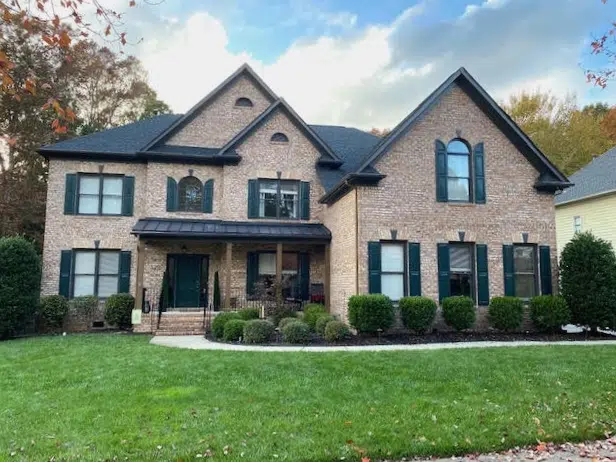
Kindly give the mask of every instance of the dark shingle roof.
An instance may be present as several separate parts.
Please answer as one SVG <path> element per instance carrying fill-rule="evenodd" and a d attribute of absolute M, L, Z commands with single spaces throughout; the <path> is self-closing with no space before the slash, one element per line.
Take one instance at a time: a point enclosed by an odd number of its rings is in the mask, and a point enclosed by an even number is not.
<path fill-rule="evenodd" d="M 131 233 L 141 237 L 156 238 L 154 237 L 168 238 L 172 237 L 185 238 L 231 239 L 244 240 L 270 240 L 270 239 L 291 241 L 298 240 L 309 240 L 327 242 L 331 241 L 331 232 L 322 224 L 305 223 L 249 222 L 242 222 L 215 220 L 176 219 L 145 218 L 137 221 Z"/>
<path fill-rule="evenodd" d="M 567 202 L 580 200 L 587 197 L 611 191 L 616 191 L 616 146 L 602 155 L 596 158 L 580 170 L 569 177 L 574 186 L 567 189 L 555 197 L 556 206 Z"/>

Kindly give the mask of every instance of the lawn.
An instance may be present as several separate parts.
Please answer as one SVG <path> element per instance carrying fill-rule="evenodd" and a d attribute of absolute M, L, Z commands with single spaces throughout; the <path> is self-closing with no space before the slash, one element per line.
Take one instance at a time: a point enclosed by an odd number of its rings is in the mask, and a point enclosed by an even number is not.
<path fill-rule="evenodd" d="M 0 460 L 120 460 L 195 460 L 198 454 L 213 455 L 214 460 L 309 461 L 356 460 L 361 453 L 372 458 L 417 455 L 446 455 L 498 449 L 544 441 L 579 440 L 602 437 L 606 431 L 616 431 L 616 346 L 566 346 L 433 351 L 297 353 L 224 352 L 180 350 L 148 345 L 148 337 L 121 335 L 81 335 L 0 342 Z"/>

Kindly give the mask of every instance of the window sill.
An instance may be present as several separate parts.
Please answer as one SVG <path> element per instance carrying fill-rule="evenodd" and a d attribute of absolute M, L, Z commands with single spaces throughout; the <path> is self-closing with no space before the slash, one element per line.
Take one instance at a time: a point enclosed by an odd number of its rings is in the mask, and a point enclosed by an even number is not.
<path fill-rule="evenodd" d="M 469 202 L 446 202 L 447 205 L 458 207 L 473 207 L 478 205 L 480 205 L 475 203 Z"/>
<path fill-rule="evenodd" d="M 64 216 L 69 216 L 79 218 L 89 219 L 112 218 L 132 218 L 133 216 L 134 215 L 128 216 L 129 215 L 113 214 L 102 215 L 94 214 L 80 214 L 68 215 L 68 214 Z"/>

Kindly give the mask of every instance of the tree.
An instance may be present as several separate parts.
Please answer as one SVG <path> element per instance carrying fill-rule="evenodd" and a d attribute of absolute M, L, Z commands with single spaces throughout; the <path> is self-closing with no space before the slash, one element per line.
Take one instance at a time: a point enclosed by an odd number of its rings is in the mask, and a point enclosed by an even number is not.
<path fill-rule="evenodd" d="M 214 311 L 219 311 L 221 306 L 221 295 L 219 279 L 219 274 L 217 270 L 214 275 L 213 298 L 213 307 Z"/>
<path fill-rule="evenodd" d="M 607 86 L 608 81 L 613 79 L 616 75 L 616 50 L 614 47 L 616 44 L 616 21 L 612 21 L 609 28 L 599 37 L 595 37 L 590 44 L 591 52 L 593 55 L 605 57 L 610 64 L 596 69 L 585 69 L 587 81 L 603 88 Z M 600 0 L 603 4 L 607 4 L 607 0 Z"/>
<path fill-rule="evenodd" d="M 560 259 L 560 274 L 561 292 L 571 311 L 573 323 L 588 326 L 593 329 L 602 328 L 616 328 L 616 257 L 610 243 L 598 238 L 587 232 L 576 234 L 563 250 Z"/>

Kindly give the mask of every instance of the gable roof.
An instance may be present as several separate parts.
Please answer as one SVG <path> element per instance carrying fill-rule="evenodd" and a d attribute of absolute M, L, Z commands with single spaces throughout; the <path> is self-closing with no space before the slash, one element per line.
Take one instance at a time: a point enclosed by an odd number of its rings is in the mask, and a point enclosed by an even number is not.
<path fill-rule="evenodd" d="M 147 151 L 158 144 L 162 143 L 187 124 L 206 106 L 220 93 L 226 89 L 240 77 L 245 76 L 252 80 L 255 84 L 266 96 L 270 103 L 274 102 L 277 98 L 276 94 L 269 87 L 254 71 L 246 62 L 232 74 L 190 109 L 181 117 L 156 137 L 140 148 L 141 151 Z"/>
<path fill-rule="evenodd" d="M 588 164 L 569 177 L 574 185 L 570 188 L 555 196 L 555 205 L 560 205 L 588 198 L 613 192 L 616 192 L 616 146 L 600 156 L 595 158 Z"/>

